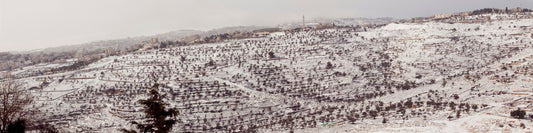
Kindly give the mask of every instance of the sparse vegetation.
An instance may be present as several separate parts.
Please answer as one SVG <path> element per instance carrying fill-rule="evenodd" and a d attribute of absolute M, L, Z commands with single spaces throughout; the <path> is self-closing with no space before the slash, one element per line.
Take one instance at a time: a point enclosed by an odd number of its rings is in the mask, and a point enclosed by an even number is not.
<path fill-rule="evenodd" d="M 453 15 L 437 19 L 430 17 L 416 18 L 407 24 L 400 22 L 383 25 L 369 25 L 349 26 L 323 25 L 284 30 L 225 32 L 221 34 L 195 35 L 185 40 L 151 40 L 146 47 L 116 56 L 98 55 L 66 63 L 36 65 L 15 71 L 17 80 L 27 83 L 24 90 L 32 93 L 39 100 L 30 107 L 40 110 L 47 120 L 36 124 L 26 120 L 30 130 L 46 130 L 47 125 L 54 125 L 49 131 L 74 132 L 105 132 L 122 128 L 121 132 L 282 132 L 286 131 L 307 132 L 311 128 L 319 130 L 325 128 L 351 128 L 345 131 L 381 131 L 383 126 L 414 127 L 412 132 L 433 128 L 447 128 L 452 126 L 474 132 L 485 132 L 486 123 L 497 130 L 504 128 L 519 132 L 518 124 L 509 124 L 501 112 L 520 107 L 527 107 L 531 100 L 529 91 L 533 54 L 530 33 L 523 33 L 533 21 L 533 15 L 523 14 L 510 15 L 500 14 L 487 14 L 491 18 L 484 16 L 457 16 Z M 526 119 L 523 110 L 511 111 L 511 117 Z M 148 77 L 153 73 L 160 75 L 154 86 Z M 514 120 L 528 124 L 528 120 Z M 132 124 L 122 123 L 130 120 Z"/>

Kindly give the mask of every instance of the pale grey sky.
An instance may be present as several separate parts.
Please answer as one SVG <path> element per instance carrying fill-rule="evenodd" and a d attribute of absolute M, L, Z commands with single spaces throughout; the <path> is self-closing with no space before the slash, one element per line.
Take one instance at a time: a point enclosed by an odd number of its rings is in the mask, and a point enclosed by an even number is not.
<path fill-rule="evenodd" d="M 269 26 L 287 22 L 300 21 L 302 14 L 307 18 L 324 17 L 328 18 L 361 17 L 385 17 L 406 18 L 424 16 L 428 16 L 439 13 L 447 13 L 467 11 L 483 8 L 497 8 L 514 7 L 533 8 L 533 0 L 320 0 L 265 0 L 261 1 L 255 0 L 0 0 L 0 51 L 26 50 L 64 45 L 78 44 L 93 41 L 157 34 L 180 29 L 190 29 L 205 30 L 230 26 L 248 25 Z"/>

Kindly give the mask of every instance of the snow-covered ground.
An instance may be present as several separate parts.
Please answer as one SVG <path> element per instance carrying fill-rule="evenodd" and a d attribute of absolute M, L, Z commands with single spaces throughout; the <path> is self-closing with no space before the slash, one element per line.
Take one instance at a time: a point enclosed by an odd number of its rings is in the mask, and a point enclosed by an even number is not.
<path fill-rule="evenodd" d="M 174 132 L 287 132 L 291 131 L 302 132 L 532 132 L 533 123 L 529 117 L 533 110 L 533 71 L 527 70 L 533 67 L 533 14 L 519 14 L 519 20 L 516 14 L 484 14 L 460 19 L 476 19 L 488 16 L 500 19 L 473 23 L 447 23 L 437 22 L 415 23 L 393 23 L 382 26 L 369 26 L 345 28 L 311 29 L 271 33 L 268 37 L 226 41 L 213 44 L 204 44 L 134 52 L 126 55 L 107 57 L 82 69 L 60 73 L 26 74 L 57 66 L 64 66 L 70 64 L 56 64 L 29 66 L 15 72 L 28 87 L 42 88 L 30 90 L 37 98 L 35 108 L 44 113 L 48 123 L 56 125 L 61 130 L 71 132 L 116 132 L 118 128 L 131 128 L 129 121 L 143 119 L 142 107 L 134 101 L 147 97 L 146 93 L 156 79 L 161 84 L 160 91 L 168 95 L 168 101 L 181 112 Z M 527 111 L 528 119 L 516 119 L 509 116 L 510 112 L 519 108 Z M 525 128 L 519 126 L 523 123 Z"/>

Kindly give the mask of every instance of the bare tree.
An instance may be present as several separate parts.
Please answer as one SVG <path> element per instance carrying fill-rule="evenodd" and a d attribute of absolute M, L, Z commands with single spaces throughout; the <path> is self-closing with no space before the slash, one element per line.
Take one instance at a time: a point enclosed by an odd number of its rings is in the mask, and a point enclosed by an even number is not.
<path fill-rule="evenodd" d="M 5 74 L 3 80 L 0 81 L 0 132 L 4 132 L 8 130 L 8 126 L 16 122 L 16 121 L 27 120 L 26 118 L 33 113 L 27 106 L 33 103 L 33 99 L 31 95 L 22 89 L 22 84 L 17 82 L 11 78 L 8 74 Z"/>

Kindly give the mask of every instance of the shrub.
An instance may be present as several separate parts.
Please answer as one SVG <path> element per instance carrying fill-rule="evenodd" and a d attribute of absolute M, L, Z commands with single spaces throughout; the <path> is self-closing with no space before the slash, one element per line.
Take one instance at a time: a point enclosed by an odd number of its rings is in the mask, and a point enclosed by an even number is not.
<path fill-rule="evenodd" d="M 515 118 L 520 119 L 524 119 L 525 113 L 526 115 L 525 111 L 521 110 L 520 109 L 519 107 L 518 109 L 511 112 L 510 115 Z"/>

